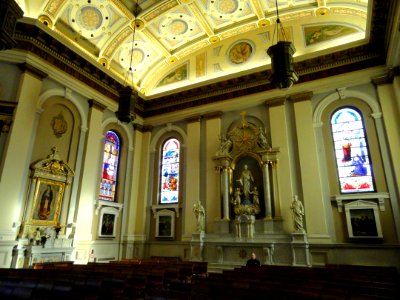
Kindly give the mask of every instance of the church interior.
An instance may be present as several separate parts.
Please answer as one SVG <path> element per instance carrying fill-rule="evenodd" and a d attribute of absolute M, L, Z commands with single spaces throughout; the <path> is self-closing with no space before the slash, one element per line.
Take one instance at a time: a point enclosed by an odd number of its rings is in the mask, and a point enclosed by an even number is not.
<path fill-rule="evenodd" d="M 20 271 L 55 262 L 83 266 L 104 265 L 124 261 L 137 262 L 166 257 L 203 266 L 211 273 L 225 273 L 244 266 L 253 252 L 263 267 L 295 267 L 299 270 L 342 265 L 400 269 L 400 155 L 400 67 L 400 2 L 393 0 L 49 0 L 44 1 L 2 0 L 0 6 L 0 212 L 0 268 Z"/>

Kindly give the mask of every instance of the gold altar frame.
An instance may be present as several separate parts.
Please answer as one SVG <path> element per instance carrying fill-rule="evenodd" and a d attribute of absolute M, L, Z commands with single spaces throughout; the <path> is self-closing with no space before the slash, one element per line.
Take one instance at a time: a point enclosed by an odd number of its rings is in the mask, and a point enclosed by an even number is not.
<path fill-rule="evenodd" d="M 63 182 L 56 181 L 42 178 L 38 178 L 36 184 L 32 207 L 30 215 L 30 223 L 37 225 L 54 225 L 58 224 L 61 208 L 65 187 L 65 183 Z M 48 188 L 50 190 L 51 198 L 50 203 L 44 203 L 44 195 Z"/>

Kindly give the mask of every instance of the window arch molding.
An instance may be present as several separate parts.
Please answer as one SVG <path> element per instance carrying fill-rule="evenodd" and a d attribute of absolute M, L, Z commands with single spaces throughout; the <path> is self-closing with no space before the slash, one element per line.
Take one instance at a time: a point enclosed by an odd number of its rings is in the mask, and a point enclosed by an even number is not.
<path fill-rule="evenodd" d="M 171 133 L 171 137 L 174 136 L 173 132 L 177 132 L 177 133 L 180 137 L 181 144 L 181 148 L 184 148 L 187 140 L 187 136 L 184 130 L 181 128 L 177 126 L 169 124 L 167 124 L 167 126 L 159 130 L 154 136 L 150 144 L 150 151 L 153 153 L 157 152 L 159 146 L 163 141 L 161 141 L 162 137 L 164 141 L 164 136 L 168 133 Z"/>
<path fill-rule="evenodd" d="M 119 124 L 117 119 L 116 117 L 114 118 L 107 118 L 102 124 L 102 131 L 104 135 L 108 130 L 112 130 L 117 132 L 125 145 L 129 148 L 127 149 L 133 149 L 133 142 L 132 131 L 127 124 Z"/>
<path fill-rule="evenodd" d="M 372 111 L 372 115 L 379 116 L 381 115 L 381 110 L 379 105 L 376 99 L 370 95 L 366 93 L 349 89 L 344 89 L 331 94 L 323 98 L 320 102 L 316 107 L 313 114 L 313 124 L 322 125 L 322 117 L 325 110 L 330 104 L 336 101 L 340 100 L 344 98 L 354 98 L 360 100 L 364 102 L 369 106 Z"/>

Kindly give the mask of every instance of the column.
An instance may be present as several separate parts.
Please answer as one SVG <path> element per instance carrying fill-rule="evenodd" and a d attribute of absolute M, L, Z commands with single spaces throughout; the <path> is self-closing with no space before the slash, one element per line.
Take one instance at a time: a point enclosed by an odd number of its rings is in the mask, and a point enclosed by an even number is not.
<path fill-rule="evenodd" d="M 329 201 L 323 196 L 322 185 L 320 178 L 317 146 L 312 119 L 313 110 L 311 101 L 312 93 L 304 93 L 290 96 L 293 103 L 296 136 L 297 136 L 298 166 L 300 177 L 301 190 L 304 196 L 299 198 L 303 201 L 305 210 L 305 227 L 308 234 L 308 238 L 314 242 L 329 242 L 330 238 L 327 221 L 326 210 L 325 204 L 330 205 Z"/>
<path fill-rule="evenodd" d="M 221 176 L 221 190 L 223 205 L 223 220 L 229 221 L 230 220 L 229 215 L 229 167 L 225 165 L 222 167 Z"/>
<path fill-rule="evenodd" d="M 264 194 L 265 210 L 265 220 L 271 220 L 272 218 L 272 214 L 271 195 L 270 185 L 269 170 L 269 161 L 262 163 L 263 181 Z"/>
<path fill-rule="evenodd" d="M 92 233 L 97 231 L 98 224 L 93 224 L 94 202 L 97 199 L 99 191 L 100 173 L 102 158 L 102 147 L 103 143 L 102 124 L 104 106 L 94 100 L 89 100 L 89 117 L 88 132 L 82 166 L 82 173 L 78 205 L 75 239 L 76 243 L 75 256 L 75 261 L 79 263 L 87 263 L 89 256 L 89 248 L 92 241 Z"/>
<path fill-rule="evenodd" d="M 183 240 L 191 240 L 192 237 L 192 233 L 196 231 L 196 219 L 193 212 L 193 206 L 200 198 L 200 116 L 187 119 L 187 133 L 186 150 L 185 183 L 186 192 L 184 220 L 183 221 Z"/>

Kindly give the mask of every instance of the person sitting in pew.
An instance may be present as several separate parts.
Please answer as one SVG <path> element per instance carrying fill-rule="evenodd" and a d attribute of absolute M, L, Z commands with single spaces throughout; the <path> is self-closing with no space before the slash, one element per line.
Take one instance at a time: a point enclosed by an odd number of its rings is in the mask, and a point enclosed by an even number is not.
<path fill-rule="evenodd" d="M 256 254 L 253 252 L 251 254 L 251 258 L 247 261 L 246 266 L 255 267 L 259 267 L 261 266 L 260 261 L 256 258 Z"/>

